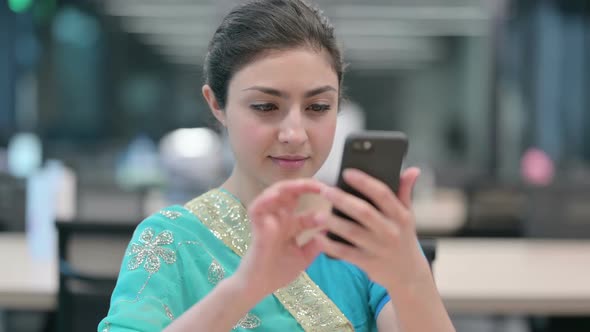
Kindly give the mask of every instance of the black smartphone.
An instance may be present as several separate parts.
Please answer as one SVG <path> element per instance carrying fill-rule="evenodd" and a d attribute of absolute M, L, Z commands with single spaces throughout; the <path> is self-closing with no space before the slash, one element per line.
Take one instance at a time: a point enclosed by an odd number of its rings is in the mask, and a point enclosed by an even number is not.
<path fill-rule="evenodd" d="M 351 187 L 343 180 L 342 171 L 348 168 L 354 168 L 362 171 L 378 179 L 387 185 L 394 193 L 398 193 L 401 168 L 404 159 L 408 149 L 408 141 L 407 137 L 404 133 L 396 131 L 365 131 L 351 134 L 346 138 L 337 185 L 342 190 L 355 196 L 363 199 L 374 205 L 369 199 L 356 190 Z M 328 233 L 327 235 L 330 239 L 350 245 L 352 244 L 334 233 Z M 357 222 L 339 210 L 334 208 L 333 213 L 352 222 Z"/>

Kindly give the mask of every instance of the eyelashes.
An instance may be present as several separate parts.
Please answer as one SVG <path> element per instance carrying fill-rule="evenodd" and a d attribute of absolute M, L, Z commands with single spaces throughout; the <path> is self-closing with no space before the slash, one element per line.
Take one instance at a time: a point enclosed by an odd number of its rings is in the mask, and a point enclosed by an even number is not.
<path fill-rule="evenodd" d="M 260 104 L 254 104 L 250 105 L 250 108 L 256 111 L 262 112 L 263 113 L 267 113 L 273 111 L 278 110 L 278 108 L 275 104 L 269 103 L 262 103 Z"/>
<path fill-rule="evenodd" d="M 320 113 L 325 112 L 331 109 L 331 106 L 328 104 L 312 104 L 306 108 L 310 110 L 312 110 L 311 111 Z"/>
<path fill-rule="evenodd" d="M 270 103 L 261 103 L 257 104 L 250 104 L 250 108 L 256 111 L 263 113 L 267 113 L 278 110 L 280 108 L 276 104 Z M 318 103 L 314 103 L 306 107 L 306 109 L 315 113 L 323 113 L 331 109 L 331 105 L 327 104 Z"/>

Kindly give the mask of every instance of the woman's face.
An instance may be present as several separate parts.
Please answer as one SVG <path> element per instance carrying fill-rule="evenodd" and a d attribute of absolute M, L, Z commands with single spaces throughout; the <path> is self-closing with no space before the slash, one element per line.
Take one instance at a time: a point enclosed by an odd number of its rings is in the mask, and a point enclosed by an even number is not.
<path fill-rule="evenodd" d="M 332 145 L 336 124 L 339 96 L 339 87 L 337 75 L 330 63 L 328 54 L 304 48 L 273 52 L 265 54 L 236 73 L 229 84 L 226 107 L 220 118 L 226 127 L 240 174 L 253 178 L 262 185 L 267 186 L 279 180 L 313 176 L 327 158 Z"/>

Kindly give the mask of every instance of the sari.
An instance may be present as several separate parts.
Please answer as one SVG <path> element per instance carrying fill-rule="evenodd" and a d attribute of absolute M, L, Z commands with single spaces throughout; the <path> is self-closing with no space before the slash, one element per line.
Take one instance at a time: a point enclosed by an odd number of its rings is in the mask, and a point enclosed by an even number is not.
<path fill-rule="evenodd" d="M 117 283 L 112 295 L 108 315 L 99 323 L 98 332 L 147 331 L 160 331 L 205 296 L 222 280 L 235 272 L 251 241 L 247 211 L 238 199 L 224 189 L 214 189 L 181 206 L 177 205 L 166 208 L 142 221 L 135 230 L 122 263 Z M 389 300 L 386 290 L 368 279 L 366 274 L 352 264 L 329 258 L 322 254 L 291 283 L 266 297 L 253 308 L 235 325 L 232 331 L 350 331 L 369 332 L 376 331 L 376 319 L 381 309 Z"/>

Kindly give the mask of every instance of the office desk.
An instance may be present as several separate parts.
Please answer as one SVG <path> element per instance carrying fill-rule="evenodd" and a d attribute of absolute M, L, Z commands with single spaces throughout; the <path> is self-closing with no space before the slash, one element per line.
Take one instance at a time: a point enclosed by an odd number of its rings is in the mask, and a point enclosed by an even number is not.
<path fill-rule="evenodd" d="M 29 254 L 27 245 L 25 235 L 21 233 L 0 233 L 0 308 L 12 309 L 35 310 L 52 310 L 56 305 L 56 297 L 58 286 L 58 273 L 56 260 L 46 262 L 34 260 Z"/>
<path fill-rule="evenodd" d="M 497 314 L 590 315 L 590 241 L 469 239 L 441 239 L 438 243 L 437 258 L 434 265 L 434 274 L 441 294 L 450 312 L 455 313 Z M 40 310 L 50 310 L 56 307 L 57 272 L 55 263 L 36 262 L 28 256 L 25 238 L 22 234 L 0 233 L 0 265 L 3 271 L 0 275 L 0 308 Z"/>
<path fill-rule="evenodd" d="M 437 259 L 434 264 L 434 272 L 437 284 L 449 311 L 459 313 L 512 314 L 565 315 L 590 315 L 590 241 L 540 240 L 507 240 L 450 239 L 438 241 Z"/>

